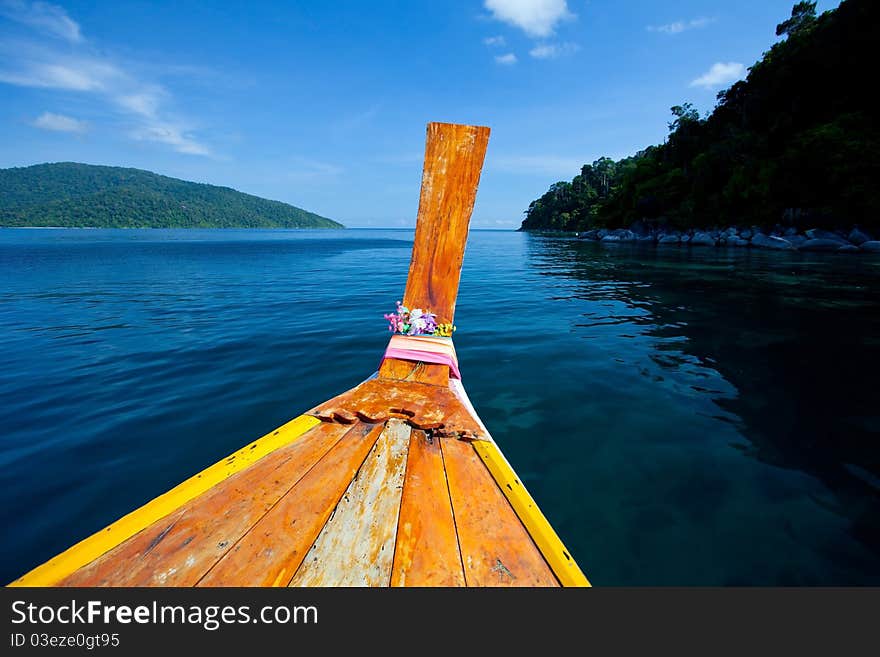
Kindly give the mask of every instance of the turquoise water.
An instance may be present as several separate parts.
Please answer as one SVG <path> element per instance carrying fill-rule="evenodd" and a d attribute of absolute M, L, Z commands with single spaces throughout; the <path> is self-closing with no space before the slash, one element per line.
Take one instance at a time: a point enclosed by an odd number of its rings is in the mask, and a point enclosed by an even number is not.
<path fill-rule="evenodd" d="M 468 241 L 456 319 L 456 341 L 465 384 L 481 417 L 592 581 L 604 585 L 801 585 L 880 584 L 880 258 L 773 253 L 747 250 L 610 247 L 558 237 L 474 231 Z M 5 536 L 0 548 L 0 575 L 6 582 L 287 419 L 356 384 L 375 370 L 387 337 L 382 313 L 392 311 L 405 283 L 413 233 L 389 230 L 304 231 L 0 230 L 0 514 Z"/>

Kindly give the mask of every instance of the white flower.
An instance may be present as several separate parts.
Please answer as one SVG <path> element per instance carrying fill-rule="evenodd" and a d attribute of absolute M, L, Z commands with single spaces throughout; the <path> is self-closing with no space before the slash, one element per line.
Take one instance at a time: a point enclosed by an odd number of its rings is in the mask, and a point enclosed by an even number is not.
<path fill-rule="evenodd" d="M 423 332 L 427 326 L 427 319 L 422 309 L 413 309 L 410 313 L 410 321 L 412 333 L 416 333 Z"/>

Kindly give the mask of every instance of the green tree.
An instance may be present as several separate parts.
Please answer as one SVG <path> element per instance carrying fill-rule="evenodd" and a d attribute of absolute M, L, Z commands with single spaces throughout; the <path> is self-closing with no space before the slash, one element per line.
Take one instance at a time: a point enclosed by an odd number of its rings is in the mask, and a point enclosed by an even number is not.
<path fill-rule="evenodd" d="M 791 13 L 791 17 L 776 26 L 776 36 L 788 36 L 800 33 L 814 24 L 816 20 L 816 8 L 817 2 L 804 0 L 794 5 Z"/>
<path fill-rule="evenodd" d="M 525 229 L 564 224 L 571 231 L 593 226 L 623 227 L 637 220 L 668 222 L 682 228 L 737 223 L 774 225 L 792 219 L 831 228 L 857 224 L 880 231 L 880 112 L 880 104 L 875 103 L 873 85 L 865 82 L 879 65 L 880 3 L 876 0 L 843 0 L 837 8 L 816 16 L 815 2 L 797 2 L 789 19 L 778 26 L 779 39 L 750 69 L 747 77 L 718 94 L 716 108 L 704 119 L 689 102 L 673 106 L 667 141 L 616 163 L 606 157 L 584 166 L 563 194 L 560 182 L 526 213 Z"/>
<path fill-rule="evenodd" d="M 232 227 L 339 228 L 342 224 L 290 205 L 245 194 L 229 188 L 188 182 L 137 169 L 88 165 L 75 163 L 56 163 L 20 168 L 0 169 L 0 226 L 140 227 Z"/>

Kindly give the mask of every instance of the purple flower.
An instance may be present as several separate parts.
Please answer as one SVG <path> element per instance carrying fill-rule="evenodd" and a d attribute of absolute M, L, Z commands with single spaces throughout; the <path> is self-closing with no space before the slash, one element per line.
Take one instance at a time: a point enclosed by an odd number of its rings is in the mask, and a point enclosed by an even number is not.
<path fill-rule="evenodd" d="M 389 323 L 389 331 L 405 335 L 430 335 L 434 334 L 438 327 L 435 314 L 423 310 L 418 308 L 410 310 L 397 301 L 397 313 L 385 314 L 384 317 Z"/>

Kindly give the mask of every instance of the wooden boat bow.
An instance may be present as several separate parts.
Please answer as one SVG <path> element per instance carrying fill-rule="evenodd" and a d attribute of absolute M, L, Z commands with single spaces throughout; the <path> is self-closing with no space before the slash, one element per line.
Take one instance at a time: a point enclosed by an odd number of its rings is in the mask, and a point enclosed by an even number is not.
<path fill-rule="evenodd" d="M 448 364 L 401 357 L 390 351 L 374 376 L 352 389 L 317 406 L 87 538 L 11 583 L 15 586 L 584 586 L 590 584 L 508 463 L 473 408 L 460 379 L 451 376 Z M 426 153 L 414 244 L 403 304 L 435 313 L 438 323 L 452 324 L 469 225 L 489 136 L 487 127 L 432 123 L 427 128 Z"/>
<path fill-rule="evenodd" d="M 471 216 L 490 132 L 488 127 L 432 123 L 427 128 L 426 151 L 413 249 L 403 303 L 408 308 L 428 309 L 436 315 L 438 323 L 453 324 L 461 270 Z M 480 426 L 449 388 L 449 366 L 387 357 L 383 360 L 377 376 L 307 412 L 324 421 L 351 423 L 358 419 L 368 422 L 383 422 L 392 417 L 400 418 L 416 429 L 437 431 L 439 435 L 470 439 L 484 437 Z"/>

